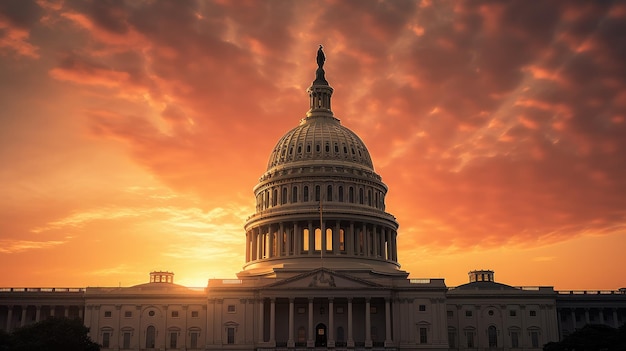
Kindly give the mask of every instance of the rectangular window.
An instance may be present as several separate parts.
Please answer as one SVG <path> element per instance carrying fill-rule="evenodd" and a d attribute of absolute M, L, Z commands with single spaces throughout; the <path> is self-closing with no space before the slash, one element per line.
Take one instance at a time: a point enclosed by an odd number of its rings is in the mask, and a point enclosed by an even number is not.
<path fill-rule="evenodd" d="M 467 347 L 470 348 L 474 348 L 474 336 L 473 332 L 468 332 L 466 333 L 467 343 Z"/>
<path fill-rule="evenodd" d="M 198 347 L 198 336 L 199 336 L 198 332 L 191 332 L 190 337 L 190 348 L 195 349 Z"/>
<path fill-rule="evenodd" d="M 110 340 L 111 334 L 108 332 L 104 332 L 102 336 L 102 347 L 105 348 L 109 348 L 110 346 Z"/>
<path fill-rule="evenodd" d="M 419 307 L 419 311 L 422 312 L 426 311 L 426 305 L 420 304 Z"/>
<path fill-rule="evenodd" d="M 125 311 L 124 313 L 124 317 L 127 318 L 131 318 L 132 316 L 132 311 Z"/>
<path fill-rule="evenodd" d="M 453 311 L 447 311 L 447 316 L 448 318 L 452 318 L 454 315 Z"/>
<path fill-rule="evenodd" d="M 171 332 L 170 335 L 170 348 L 177 348 L 177 336 L 178 336 L 177 332 Z"/>
<path fill-rule="evenodd" d="M 466 317 L 472 317 L 472 311 L 470 310 L 466 310 L 465 313 Z"/>
<path fill-rule="evenodd" d="M 427 337 L 427 328 L 419 328 L 420 342 L 421 344 L 425 344 L 428 342 Z"/>
<path fill-rule="evenodd" d="M 531 310 L 530 312 L 530 316 L 533 317 L 537 316 L 536 315 L 536 311 L 535 310 Z"/>
<path fill-rule="evenodd" d="M 234 305 L 228 305 L 227 308 L 227 312 L 230 313 L 235 313 L 236 311 L 236 306 Z"/>
<path fill-rule="evenodd" d="M 537 331 L 532 331 L 531 334 L 531 343 L 533 348 L 538 348 L 539 346 L 539 335 Z"/>
<path fill-rule="evenodd" d="M 509 314 L 510 314 L 511 317 L 515 317 L 516 315 L 516 310 L 510 310 Z"/>
<path fill-rule="evenodd" d="M 228 328 L 227 329 L 227 343 L 230 344 L 234 344 L 235 342 L 235 328 L 230 327 Z"/>
<path fill-rule="evenodd" d="M 124 332 L 123 335 L 123 349 L 130 349 L 131 332 Z"/>
<path fill-rule="evenodd" d="M 377 313 L 377 309 L 376 306 L 371 306 L 370 308 L 370 312 L 371 314 L 375 314 Z"/>
<path fill-rule="evenodd" d="M 199 316 L 199 312 L 197 311 L 192 311 L 191 313 L 191 317 L 194 318 L 198 318 Z"/>
<path fill-rule="evenodd" d="M 112 316 L 112 312 L 110 311 L 105 311 L 104 313 L 104 317 L 107 318 L 111 318 Z"/>
<path fill-rule="evenodd" d="M 300 314 L 304 314 L 305 312 L 305 308 L 303 307 L 298 307 L 297 309 L 297 313 Z"/>
<path fill-rule="evenodd" d="M 171 313 L 171 317 L 176 318 L 180 317 L 179 316 L 179 311 L 172 311 Z"/>
<path fill-rule="evenodd" d="M 456 334 L 455 330 L 448 330 L 448 338 L 449 348 L 456 348 Z"/>
<path fill-rule="evenodd" d="M 518 332 L 514 332 L 516 331 L 512 332 L 511 333 L 511 347 L 514 348 L 519 348 L 519 339 Z"/>

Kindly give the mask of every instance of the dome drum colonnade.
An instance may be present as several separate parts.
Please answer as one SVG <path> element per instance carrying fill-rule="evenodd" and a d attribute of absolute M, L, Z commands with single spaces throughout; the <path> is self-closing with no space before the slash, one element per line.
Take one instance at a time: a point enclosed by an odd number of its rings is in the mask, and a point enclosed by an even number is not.
<path fill-rule="evenodd" d="M 315 81 L 308 89 L 310 100 L 310 109 L 299 125 L 288 132 L 278 141 L 269 159 L 267 170 L 254 190 L 256 198 L 256 213 L 249 217 L 245 226 L 246 236 L 246 246 L 244 272 L 254 275 L 272 274 L 272 268 L 301 268 L 312 267 L 315 263 L 306 257 L 317 258 L 324 257 L 324 264 L 346 267 L 346 257 L 354 267 L 375 267 L 382 271 L 396 272 L 399 266 L 396 240 L 398 224 L 393 216 L 385 211 L 385 198 L 387 187 L 376 173 L 369 153 L 363 141 L 353 132 L 340 124 L 339 119 L 335 118 L 330 106 L 333 91 L 324 77 L 323 62 L 319 58 Z"/>

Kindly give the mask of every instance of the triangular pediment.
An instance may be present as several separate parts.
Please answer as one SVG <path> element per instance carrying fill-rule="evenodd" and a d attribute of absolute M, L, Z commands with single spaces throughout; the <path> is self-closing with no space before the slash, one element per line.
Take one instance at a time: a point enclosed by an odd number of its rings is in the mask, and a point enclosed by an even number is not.
<path fill-rule="evenodd" d="M 346 273 L 340 273 L 324 268 L 319 268 L 308 272 L 302 273 L 280 281 L 267 285 L 266 288 L 293 289 L 353 289 L 376 288 L 382 287 L 382 285 L 359 278 Z"/>

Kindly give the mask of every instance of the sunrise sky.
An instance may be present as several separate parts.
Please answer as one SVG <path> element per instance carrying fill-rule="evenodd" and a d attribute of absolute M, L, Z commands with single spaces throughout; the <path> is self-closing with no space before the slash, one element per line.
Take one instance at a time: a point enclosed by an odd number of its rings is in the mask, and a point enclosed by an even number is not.
<path fill-rule="evenodd" d="M 355 131 L 368 146 L 376 170 L 388 186 L 387 209 L 399 221 L 399 261 L 412 277 L 445 278 L 448 286 L 465 284 L 469 269 L 494 269 L 496 281 L 512 285 L 551 285 L 558 289 L 615 289 L 626 286 L 626 61 L 626 2 L 596 1 L 224 1 L 56 1 L 5 0 L 0 3 L 0 287 L 38 287 L 128 286 L 147 282 L 150 270 L 173 270 L 177 284 L 204 287 L 208 278 L 234 278 L 244 263 L 244 220 L 255 211 L 252 188 L 265 170 L 272 147 L 309 110 L 306 89 L 314 78 L 316 49 L 322 43 L 326 53 L 326 77 L 334 89 L 333 110 L 343 125 Z"/>

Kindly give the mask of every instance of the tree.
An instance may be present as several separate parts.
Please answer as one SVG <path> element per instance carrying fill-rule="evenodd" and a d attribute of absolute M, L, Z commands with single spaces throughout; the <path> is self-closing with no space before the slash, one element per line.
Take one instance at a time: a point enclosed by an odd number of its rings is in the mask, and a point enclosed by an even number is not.
<path fill-rule="evenodd" d="M 559 342 L 551 342 L 545 345 L 543 349 L 545 351 L 626 351 L 626 326 L 617 329 L 604 325 L 597 325 L 589 324 L 569 335 Z"/>
<path fill-rule="evenodd" d="M 99 351 L 101 346 L 92 341 L 88 336 L 89 328 L 85 327 L 81 321 L 77 319 L 61 318 L 49 318 L 35 324 L 16 329 L 8 338 L 8 350 L 17 351 Z M 0 350 L 2 350 L 2 342 L 0 339 Z"/>

